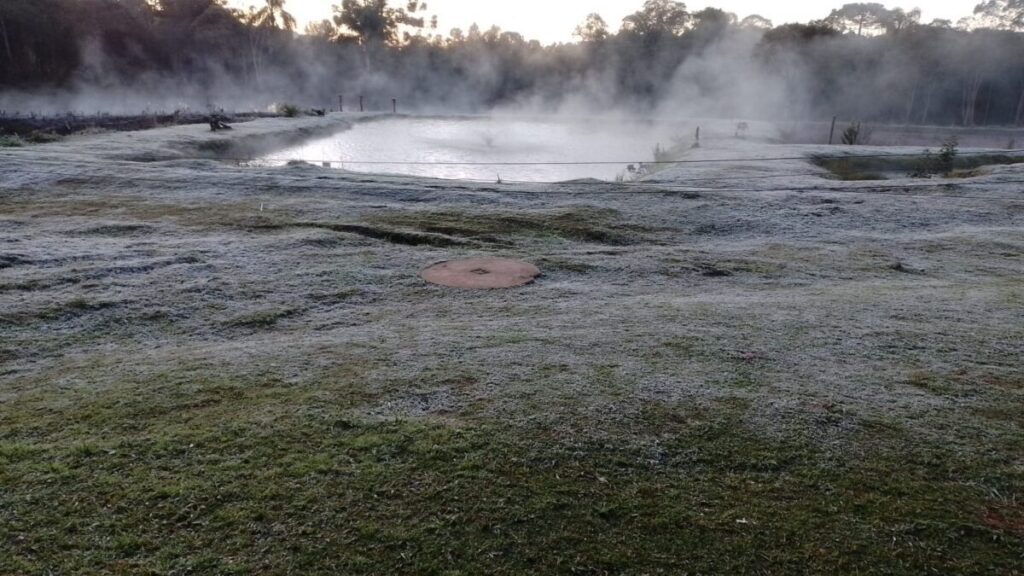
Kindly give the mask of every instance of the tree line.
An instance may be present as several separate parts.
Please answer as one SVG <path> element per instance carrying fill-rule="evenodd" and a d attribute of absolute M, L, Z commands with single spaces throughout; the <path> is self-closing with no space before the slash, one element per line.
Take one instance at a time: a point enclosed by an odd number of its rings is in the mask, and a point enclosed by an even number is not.
<path fill-rule="evenodd" d="M 765 115 L 807 119 L 841 116 L 877 122 L 976 125 L 1021 125 L 1024 116 L 1024 0 L 986 0 L 962 21 L 921 23 L 919 10 L 889 9 L 880 3 L 848 3 L 809 23 L 775 25 L 761 16 L 740 17 L 716 8 L 693 11 L 673 0 L 648 0 L 615 27 L 595 13 L 582 18 L 571 42 L 545 45 L 497 27 L 439 32 L 438 20 L 420 1 L 342 0 L 323 21 L 311 23 L 299 32 L 285 0 L 266 0 L 247 10 L 232 9 L 222 0 L 3 0 L 0 4 L 0 91 L 76 90 L 83 87 L 140 90 L 188 85 L 218 100 L 245 93 L 318 105 L 335 102 L 338 94 L 362 94 L 388 102 L 394 97 L 411 106 L 449 110 L 477 110 L 510 103 L 527 103 L 542 108 L 564 107 L 569 96 L 583 99 L 588 106 L 648 111 L 659 107 L 712 114 Z M 770 91 L 781 109 L 757 109 Z"/>

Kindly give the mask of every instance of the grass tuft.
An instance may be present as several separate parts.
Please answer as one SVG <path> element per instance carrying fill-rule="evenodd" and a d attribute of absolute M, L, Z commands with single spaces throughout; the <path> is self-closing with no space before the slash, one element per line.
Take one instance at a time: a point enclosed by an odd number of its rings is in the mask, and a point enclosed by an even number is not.
<path fill-rule="evenodd" d="M 9 148 L 22 147 L 26 144 L 19 136 L 15 135 L 0 135 L 0 148 Z"/>

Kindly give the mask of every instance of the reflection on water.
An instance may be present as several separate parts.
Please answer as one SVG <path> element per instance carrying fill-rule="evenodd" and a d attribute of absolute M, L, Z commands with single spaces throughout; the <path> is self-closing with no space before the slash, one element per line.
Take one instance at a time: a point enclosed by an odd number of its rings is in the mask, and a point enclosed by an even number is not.
<path fill-rule="evenodd" d="M 630 162 L 651 161 L 656 143 L 667 145 L 676 134 L 671 127 L 644 122 L 599 121 L 590 122 L 537 119 L 484 118 L 395 118 L 358 123 L 350 130 L 276 152 L 260 160 L 260 164 L 280 164 L 290 160 L 304 160 L 311 163 L 332 162 L 333 167 L 362 172 L 400 174 L 453 179 L 553 182 L 584 178 L 611 180 L 625 173 Z M 611 164 L 571 165 L 513 165 L 519 163 L 607 162 Z M 481 163 L 502 163 L 493 166 Z"/>

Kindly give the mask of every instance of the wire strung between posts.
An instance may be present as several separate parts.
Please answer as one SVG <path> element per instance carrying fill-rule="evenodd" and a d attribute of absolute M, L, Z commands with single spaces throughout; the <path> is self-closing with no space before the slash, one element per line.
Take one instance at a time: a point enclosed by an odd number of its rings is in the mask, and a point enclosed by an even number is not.
<path fill-rule="evenodd" d="M 678 179 L 666 184 L 649 181 L 616 182 L 604 181 L 530 181 L 504 180 L 500 181 L 462 178 L 446 178 L 400 174 L 389 174 L 388 176 L 400 178 L 421 177 L 438 181 L 489 184 L 544 185 L 595 186 L 658 186 L 662 191 L 677 183 L 718 181 L 725 180 L 755 180 L 773 178 L 808 176 L 822 176 L 828 173 L 823 169 L 817 172 L 789 174 L 741 176 L 735 177 L 713 177 Z M 837 188 L 806 187 L 783 189 L 743 189 L 713 188 L 704 190 L 687 189 L 694 192 L 765 192 L 817 190 L 845 193 L 852 193 L 852 188 Z M 430 165 L 524 165 L 569 165 L 620 164 L 620 162 L 534 163 L 446 163 L 382 162 L 378 164 L 402 165 L 407 164 Z M 717 159 L 666 161 L 659 164 L 690 164 L 703 163 L 810 160 L 814 157 L 779 157 L 752 159 Z M 912 157 L 927 157 L 918 153 L 824 156 L 829 159 Z M 80 158 L 72 161 L 82 164 L 92 163 L 97 166 L 106 166 L 114 163 L 138 167 L 147 164 L 129 160 L 93 160 Z M 872 186 L 871 189 L 897 189 L 946 186 L 950 184 L 939 184 L 882 186 Z M 64 167 L 66 162 L 36 158 L 18 160 L 40 164 L 47 163 Z M 172 158 L 165 161 L 194 160 L 218 160 L 207 157 L 188 156 Z M 985 155 L 995 155 L 990 151 L 961 152 L 960 156 Z M 293 160 L 312 164 L 319 163 L 355 163 L 347 161 L 329 161 Z M 1024 153 L 1024 149 L 1001 150 L 1001 154 Z M 238 162 L 252 162 L 252 159 L 226 159 Z M 274 178 L 287 179 L 292 177 L 274 174 Z M 16 151 L 13 155 L 24 156 L 26 151 Z M 57 151 L 58 155 L 79 153 Z M 1016 182 L 1004 180 L 991 185 Z M 276 168 L 273 166 L 254 166 L 254 168 Z M 998 197 L 976 197 L 991 199 L 1006 199 Z M 1 155 L 10 151 L 0 151 Z M 78 174 L 61 174 L 73 176 Z"/>
<path fill-rule="evenodd" d="M 265 157 L 261 158 L 245 157 L 180 156 L 164 159 L 160 161 L 199 160 L 226 161 L 244 163 L 271 162 L 302 162 L 314 164 L 402 165 L 425 166 L 584 166 L 641 164 L 646 165 L 668 165 L 749 162 L 806 161 L 817 159 L 831 160 L 928 157 L 927 153 L 921 152 L 865 154 L 829 154 L 824 152 L 800 156 L 748 158 L 722 158 L 666 160 L 662 161 L 634 160 L 608 161 L 544 161 L 524 162 L 436 161 L 373 161 L 369 160 L 290 158 Z M 1024 148 L 1004 150 L 974 151 L 958 152 L 956 156 L 987 156 L 1020 154 L 1024 153 Z M 3 154 L 26 155 L 39 151 L 38 149 L 4 149 Z M 81 155 L 77 151 L 45 150 L 45 154 L 64 155 Z"/>
<path fill-rule="evenodd" d="M 700 189 L 688 187 L 684 189 L 673 185 L 680 182 L 697 181 L 716 181 L 729 178 L 711 178 L 678 179 L 671 182 L 640 181 L 615 182 L 594 180 L 542 182 L 532 181 L 505 181 L 505 184 L 582 186 L 609 187 L 628 187 L 643 188 L 645 192 L 654 192 L 669 189 L 699 192 L 774 192 L 797 191 L 825 191 L 836 192 L 885 189 L 904 190 L 919 188 L 932 188 L 953 187 L 957 184 L 949 182 L 859 186 L 829 187 L 821 185 L 770 189 L 756 188 L 737 189 L 733 188 L 710 188 Z M 108 173 L 98 174 L 84 174 L 80 172 L 29 170 L 19 169 L 20 172 L 42 175 L 66 176 L 70 178 L 86 177 L 169 183 L 183 184 L 181 180 L 172 178 L 151 178 L 137 176 L 119 177 Z M 278 173 L 259 172 L 258 175 L 281 180 L 302 182 L 315 181 L 322 184 L 328 177 L 322 176 L 286 175 Z M 462 182 L 495 185 L 493 180 L 427 178 L 432 181 L 440 181 L 454 184 Z M 769 178 L 797 176 L 801 174 L 782 174 L 735 177 L 736 180 L 753 180 Z M 30 159 L 25 161 L 30 164 L 54 165 L 67 168 L 67 162 L 41 159 Z M 110 165 L 104 161 L 81 161 L 85 166 L 91 168 L 101 168 Z M 985 186 L 1024 182 L 1020 180 L 1002 180 L 995 182 L 975 184 Z M 384 183 L 378 180 L 345 181 L 345 184 Z M 390 177 L 406 180 L 423 177 L 398 174 Z M 197 175 L 221 177 L 221 173 L 202 172 Z M 246 183 L 218 182 L 217 185 L 250 185 Z M 809 176 L 821 176 L 824 172 L 804 173 Z M 1002 197 L 986 197 L 993 199 L 1013 199 Z M 123 164 L 128 161 L 115 161 Z"/>
<path fill-rule="evenodd" d="M 698 193 L 806 193 L 867 194 L 922 198 L 956 198 L 1013 201 L 1013 197 L 952 194 L 911 194 L 908 190 L 919 189 L 949 188 L 956 185 L 944 182 L 940 183 L 835 187 L 823 186 L 810 186 L 783 188 L 700 188 L 676 184 L 690 182 L 715 181 L 729 178 L 700 178 L 685 180 L 676 180 L 670 183 L 637 181 L 629 182 L 582 181 L 539 182 L 527 181 L 504 181 L 503 185 L 554 186 L 564 186 L 576 189 L 564 190 L 520 190 L 500 189 L 475 190 L 467 186 L 462 186 L 463 190 L 481 192 L 499 192 L 505 194 L 566 194 L 586 195 Z M 86 179 L 115 179 L 145 182 L 182 185 L 183 181 L 169 177 L 120 177 L 107 174 L 83 174 L 79 172 L 65 172 L 20 170 L 32 174 L 65 177 L 69 180 Z M 259 173 L 260 176 L 293 182 L 309 183 L 315 181 L 316 188 L 343 191 L 350 191 L 353 184 L 384 184 L 386 182 L 361 180 L 355 181 L 336 180 L 334 186 L 325 186 L 329 181 L 322 177 L 306 176 L 291 176 L 275 174 Z M 278 185 L 274 183 L 215 182 L 205 185 L 220 187 L 266 188 Z M 447 179 L 432 178 L 431 181 L 440 181 L 453 184 L 476 184 L 492 186 L 497 183 L 489 180 Z M 801 176 L 797 174 L 733 178 L 737 180 L 753 180 L 785 176 Z M 1024 183 L 1024 180 L 1005 180 L 991 183 L 977 183 L 980 186 L 1014 183 Z M 405 180 L 419 178 L 414 176 L 398 175 L 394 178 Z M 218 177 L 223 175 L 207 172 L 200 175 Z M 586 187 L 603 189 L 599 190 L 577 190 Z M 805 176 L 820 176 L 820 173 L 806 173 Z M 904 192 L 886 192 L 899 189 Z"/>
<path fill-rule="evenodd" d="M 816 154 L 807 156 L 789 157 L 739 158 L 689 159 L 654 161 L 641 160 L 625 161 L 567 161 L 515 162 L 443 161 L 366 161 L 362 160 L 283 158 L 267 157 L 257 159 L 225 158 L 227 160 L 238 162 L 304 162 L 314 164 L 336 163 L 341 164 L 376 165 L 445 166 L 585 166 L 637 164 L 652 165 L 704 164 L 715 163 L 746 162 L 807 161 L 816 159 L 833 160 L 909 157 L 927 158 L 926 152 L 861 155 L 836 155 Z M 1024 153 L 1024 149 L 1015 149 L 996 152 L 960 152 L 956 156 L 1011 154 Z"/>
<path fill-rule="evenodd" d="M 695 178 L 674 178 L 669 184 L 691 182 L 705 182 L 728 181 L 811 176 L 821 176 L 828 173 L 824 169 L 813 172 L 769 174 L 756 174 L 744 176 L 705 177 Z M 72 160 L 68 161 L 58 160 L 38 159 L 32 158 L 19 161 L 30 164 L 51 165 L 61 167 L 71 167 L 98 168 L 127 165 L 137 169 L 140 165 L 136 162 L 119 160 L 106 161 L 96 160 Z M 627 181 L 619 182 L 599 180 L 537 181 L 515 180 L 502 179 L 503 184 L 544 185 L 569 184 L 579 186 L 583 185 L 606 186 L 618 184 L 643 184 L 643 181 Z M 495 180 L 489 179 L 428 177 L 404 174 L 393 174 L 390 176 L 405 178 L 426 178 L 448 182 L 467 182 L 485 184 L 496 184 Z M 252 168 L 262 168 L 275 169 L 278 167 L 266 166 L 258 166 Z M 275 173 L 270 175 L 287 178 L 287 176 Z M 647 184 L 657 184 L 652 181 Z"/>
<path fill-rule="evenodd" d="M 624 183 L 601 182 L 588 184 L 599 185 L 605 188 L 623 188 L 627 189 L 589 191 L 567 190 L 514 190 L 489 188 L 478 192 L 492 193 L 549 195 L 558 194 L 581 195 L 614 194 L 624 195 L 677 193 L 684 194 L 703 193 L 736 194 L 798 193 L 883 195 L 906 198 L 947 198 L 1001 201 L 1014 201 L 1023 199 L 1001 196 L 950 194 L 912 194 L 908 190 L 944 188 L 954 186 L 949 183 L 936 183 L 905 185 L 829 187 L 814 186 L 779 188 L 706 188 L 682 187 L 653 183 L 636 182 Z M 63 172 L 48 170 L 29 170 L 19 169 L 20 172 L 49 176 L 65 176 L 67 180 L 117 180 L 131 182 L 146 182 L 182 185 L 195 185 L 170 177 L 165 178 L 101 174 L 83 174 L 79 172 Z M 345 186 L 324 186 L 327 182 L 322 177 L 261 174 L 279 180 L 317 184 L 316 189 L 329 189 L 353 193 L 352 184 L 386 184 L 378 181 L 336 182 Z M 244 189 L 278 187 L 280 183 L 216 182 L 206 184 L 213 187 L 246 188 Z M 1024 180 L 1002 180 L 991 185 L 1024 184 Z M 584 183 L 559 182 L 555 184 L 571 187 Z M 205 172 L 205 176 L 223 176 Z M 536 185 L 545 184 L 530 182 Z"/>

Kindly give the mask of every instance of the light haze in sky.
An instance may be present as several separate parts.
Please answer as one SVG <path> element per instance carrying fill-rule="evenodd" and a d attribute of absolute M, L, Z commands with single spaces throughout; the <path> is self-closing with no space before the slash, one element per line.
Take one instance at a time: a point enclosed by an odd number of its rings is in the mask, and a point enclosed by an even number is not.
<path fill-rule="evenodd" d="M 439 22 L 438 33 L 445 35 L 453 28 L 459 27 L 466 31 L 475 22 L 484 30 L 495 24 L 504 30 L 518 32 L 528 39 L 536 39 L 546 43 L 571 41 L 574 28 L 591 12 L 597 12 L 605 19 L 612 31 L 617 30 L 623 17 L 638 10 L 643 5 L 643 0 L 427 0 L 429 14 L 438 16 Z M 818 0 L 795 1 L 735 0 L 718 0 L 713 2 L 685 2 L 689 10 L 696 11 L 711 6 L 735 13 L 741 18 L 753 14 L 759 14 L 773 21 L 776 25 L 791 22 L 805 22 L 826 17 L 831 10 L 852 0 L 837 0 L 825 2 Z M 918 2 L 882 2 L 888 7 L 919 8 L 923 11 L 922 22 L 926 23 L 936 19 L 947 19 L 955 22 L 961 18 L 972 14 L 974 6 L 981 0 L 922 0 Z M 300 30 L 309 22 L 330 18 L 333 4 L 340 4 L 341 0 L 287 0 L 286 8 L 298 19 Z M 229 0 L 230 4 L 241 8 L 262 4 L 262 0 Z M 405 5 L 405 0 L 391 0 L 393 6 Z"/>

